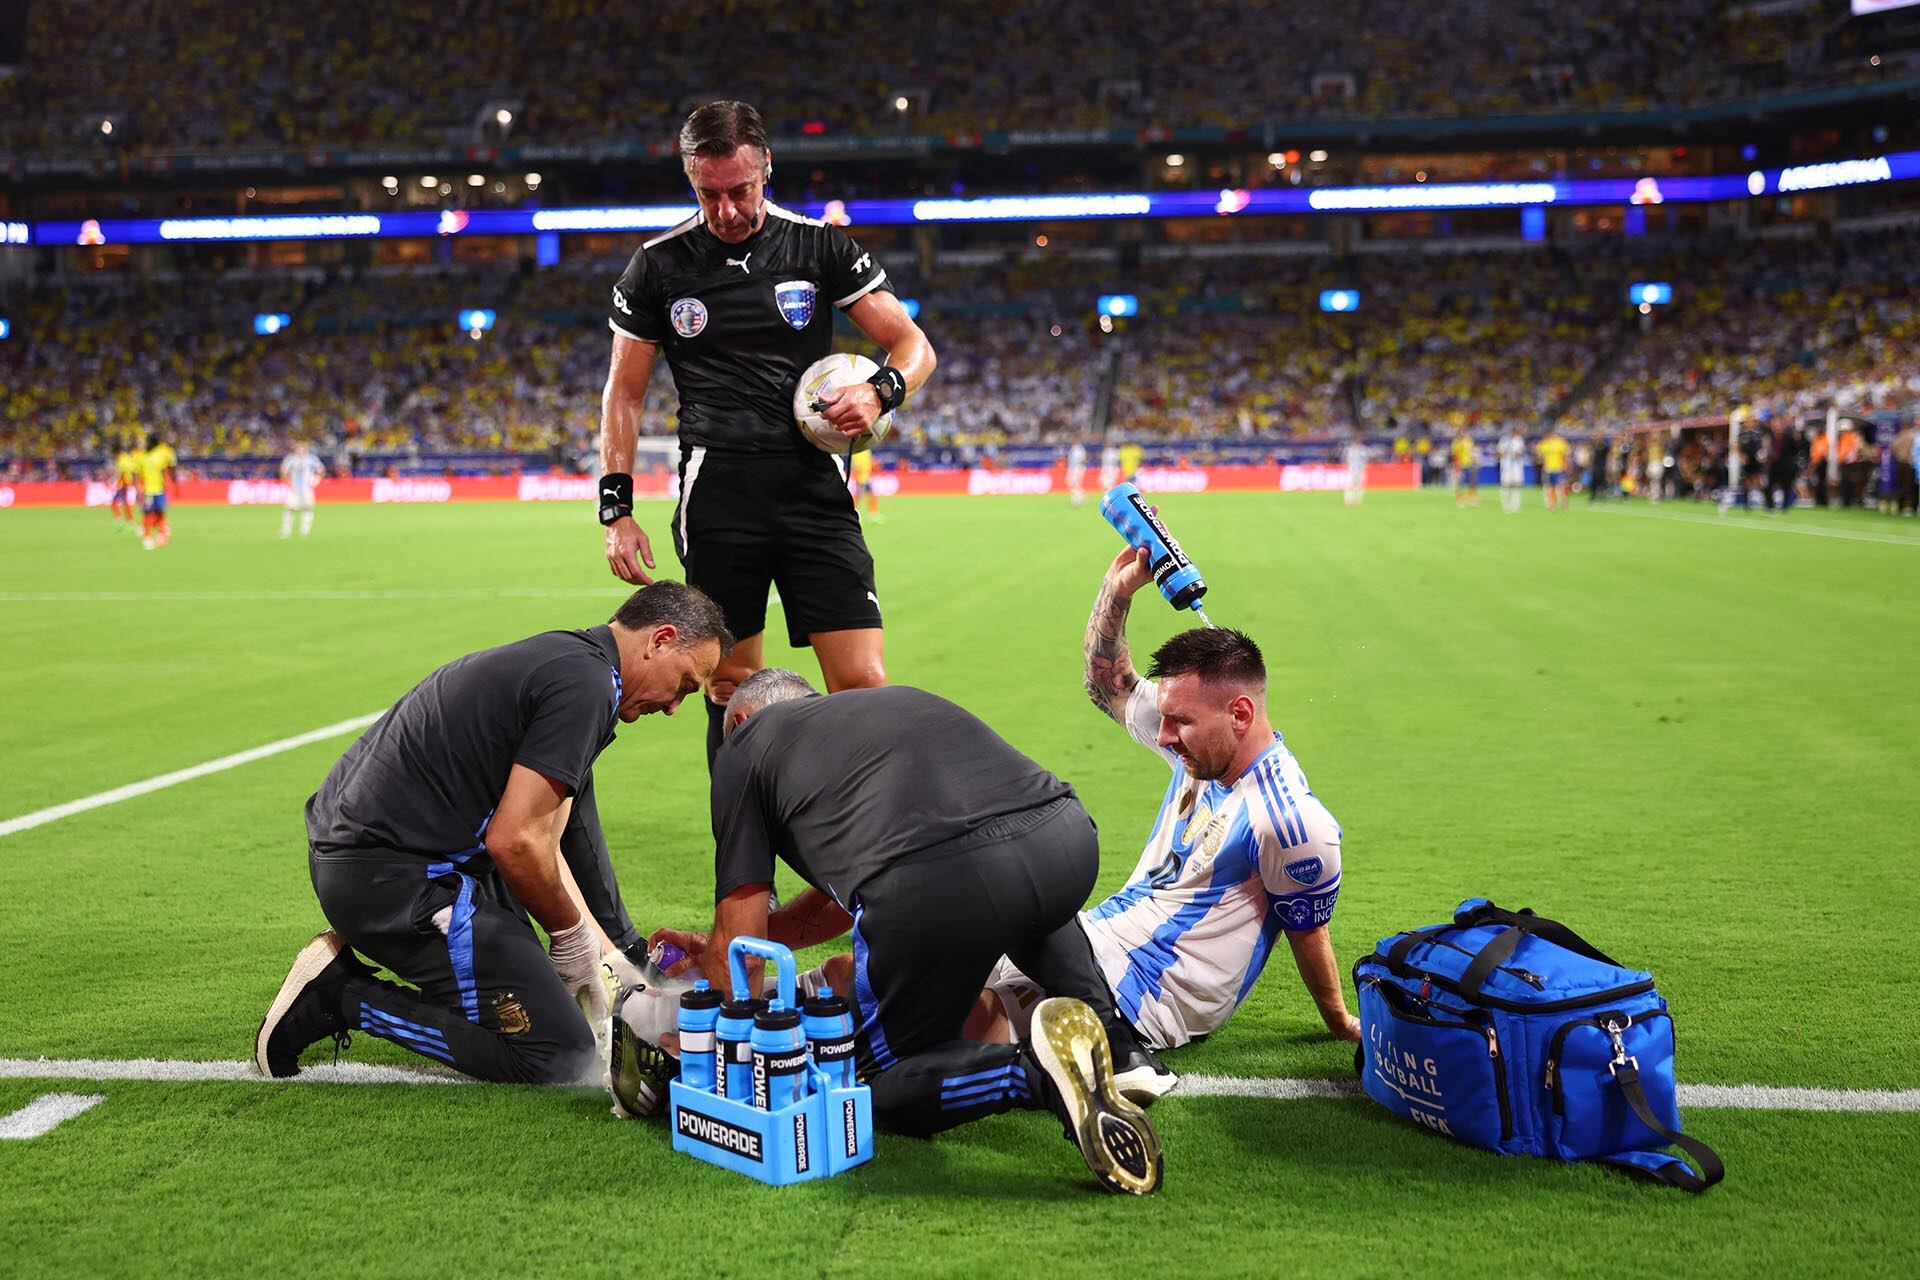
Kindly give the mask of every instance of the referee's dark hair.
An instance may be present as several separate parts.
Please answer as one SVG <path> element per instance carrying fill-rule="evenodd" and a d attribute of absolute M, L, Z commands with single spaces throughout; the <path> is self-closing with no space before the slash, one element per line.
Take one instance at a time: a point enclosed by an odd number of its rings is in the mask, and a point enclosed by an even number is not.
<path fill-rule="evenodd" d="M 678 648 L 685 649 L 712 639 L 718 641 L 722 658 L 730 653 L 736 639 L 726 627 L 720 607 L 701 590 L 674 580 L 660 580 L 636 590 L 608 621 L 636 631 L 665 624 L 672 624 L 679 632 Z"/>
<path fill-rule="evenodd" d="M 730 158 L 740 145 L 756 146 L 765 157 L 770 152 L 765 125 L 758 111 L 750 104 L 735 100 L 721 100 L 704 104 L 689 115 L 679 134 L 679 147 L 683 164 L 690 165 L 696 156 L 715 158 Z"/>
<path fill-rule="evenodd" d="M 1153 679 L 1192 673 L 1209 683 L 1252 685 L 1265 690 L 1266 671 L 1262 654 L 1256 643 L 1242 632 L 1228 628 L 1202 627 L 1176 634 L 1152 653 L 1148 676 Z"/>

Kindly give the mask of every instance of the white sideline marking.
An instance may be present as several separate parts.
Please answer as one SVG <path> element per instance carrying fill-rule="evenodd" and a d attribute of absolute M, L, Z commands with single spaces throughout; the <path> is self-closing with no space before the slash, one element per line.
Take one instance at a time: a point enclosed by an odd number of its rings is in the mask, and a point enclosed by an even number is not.
<path fill-rule="evenodd" d="M 374 712 L 275 742 L 131 784 L 0 822 L 0 838 L 61 819 L 232 768 L 303 746 L 359 730 L 374 722 L 383 712 Z"/>
<path fill-rule="evenodd" d="M 308 1065 L 292 1080 L 265 1082 L 252 1061 L 229 1061 L 0 1058 L 0 1078 L 106 1081 L 209 1081 L 271 1083 L 275 1085 L 466 1085 L 480 1083 L 441 1067 L 347 1063 Z M 1683 1106 L 1720 1109 L 1904 1113 L 1920 1112 L 1920 1089 L 1863 1090 L 1747 1085 L 1681 1084 L 1678 1099 Z M 1343 1079 L 1301 1079 L 1185 1075 L 1171 1098 L 1234 1097 L 1280 1100 L 1343 1099 L 1360 1096 L 1358 1083 Z"/>
<path fill-rule="evenodd" d="M 0 1118 L 0 1140 L 29 1140 L 43 1135 L 67 1120 L 78 1116 L 104 1100 L 104 1095 L 88 1095 L 61 1093 L 53 1093 L 40 1096 L 21 1109 Z"/>
<path fill-rule="evenodd" d="M 1839 529 L 1812 527 L 1781 522 L 1773 523 L 1749 523 L 1745 517 L 1719 516 L 1697 516 L 1677 512 L 1671 513 L 1637 510 L 1615 506 L 1605 506 L 1600 509 L 1608 514 L 1699 525 L 1767 532 L 1786 533 L 1913 547 L 1920 547 L 1920 538 Z M 1791 516 L 1782 516 L 1780 520 L 1788 520 Z"/>
<path fill-rule="evenodd" d="M 0 603 L 75 603 L 253 601 L 356 601 L 490 599 L 505 598 L 528 599 L 610 597 L 620 588 L 581 588 L 483 588 L 295 589 L 256 591 L 155 592 L 88 592 L 82 591 L 0 592 Z"/>

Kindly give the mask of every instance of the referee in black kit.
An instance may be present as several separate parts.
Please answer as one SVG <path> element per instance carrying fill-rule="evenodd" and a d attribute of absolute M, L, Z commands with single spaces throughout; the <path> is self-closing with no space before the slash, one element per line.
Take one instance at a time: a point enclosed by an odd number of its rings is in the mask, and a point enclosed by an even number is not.
<path fill-rule="evenodd" d="M 600 515 L 609 567 L 623 581 L 645 584 L 656 561 L 647 535 L 632 517 L 632 468 L 639 413 L 656 358 L 664 350 L 679 397 L 680 497 L 671 532 L 688 581 L 718 601 L 738 642 L 709 685 L 709 760 L 720 744 L 723 705 L 738 682 L 762 666 L 768 584 L 779 586 L 791 643 L 814 647 L 829 691 L 884 685 L 883 632 L 873 569 L 843 468 L 845 462 L 812 446 L 792 420 L 792 394 L 806 368 L 832 351 L 835 307 L 888 353 L 885 365 L 869 382 L 840 391 L 825 413 L 832 425 L 856 437 L 921 386 L 936 366 L 932 347 L 891 291 L 884 269 L 842 229 L 786 211 L 765 197 L 773 166 L 765 126 L 748 103 L 719 100 L 693 111 L 679 134 L 682 163 L 700 206 L 696 214 L 637 250 L 611 294 L 612 355 L 602 408 Z"/>
<path fill-rule="evenodd" d="M 660 929 L 652 941 L 674 940 L 709 977 L 724 975 L 729 941 L 747 935 L 802 947 L 852 933 L 859 1074 L 871 1086 L 876 1120 L 893 1131 L 924 1135 L 1013 1108 L 1052 1109 L 1106 1190 L 1143 1195 L 1157 1189 L 1163 1169 L 1159 1141 L 1144 1113 L 1118 1093 L 1114 1077 L 1147 1054 L 1116 1009 L 1076 913 L 1096 881 L 1099 857 L 1095 827 L 1071 787 L 1009 745 L 976 717 L 946 699 L 906 686 L 845 691 L 821 698 L 794 672 L 768 667 L 740 683 L 726 710 L 727 742 L 714 761 L 712 807 L 716 854 L 716 910 L 709 934 Z M 989 973 L 1003 953 L 1057 995 L 1036 1007 L 1027 1043 L 990 1044 L 964 1039 L 963 1026 Z M 776 852 L 811 886 L 769 917 Z"/>

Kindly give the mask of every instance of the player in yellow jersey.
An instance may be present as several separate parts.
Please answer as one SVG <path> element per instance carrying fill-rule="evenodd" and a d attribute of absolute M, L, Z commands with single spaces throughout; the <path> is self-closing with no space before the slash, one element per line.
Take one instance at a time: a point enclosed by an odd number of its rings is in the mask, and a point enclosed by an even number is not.
<path fill-rule="evenodd" d="M 873 484 L 874 458 L 871 450 L 867 449 L 851 454 L 849 461 L 849 473 L 854 485 L 854 498 L 856 510 L 863 495 L 867 504 L 865 519 L 879 524 L 886 519 L 877 512 L 878 497 Z"/>
<path fill-rule="evenodd" d="M 1120 472 L 1122 481 L 1129 483 L 1137 483 L 1137 476 L 1143 461 L 1144 449 L 1138 443 L 1128 442 L 1121 445 L 1119 451 Z"/>
<path fill-rule="evenodd" d="M 1478 507 L 1478 467 L 1474 443 L 1471 436 L 1463 426 L 1454 437 L 1451 443 L 1451 460 L 1455 490 L 1456 507 L 1467 506 Z"/>
<path fill-rule="evenodd" d="M 114 458 L 114 479 L 110 508 L 119 528 L 132 533 L 136 490 L 136 477 L 138 473 L 140 453 L 134 446 L 134 441 L 128 437 L 121 437 Z"/>
<path fill-rule="evenodd" d="M 177 463 L 177 455 L 158 433 L 149 435 L 146 449 L 138 457 L 144 503 L 142 546 L 149 550 L 166 545 L 171 538 L 167 515 L 167 490 Z"/>
<path fill-rule="evenodd" d="M 1566 508 L 1568 487 L 1567 469 L 1570 446 L 1554 427 L 1534 448 L 1539 459 L 1546 507 L 1550 510 Z"/>

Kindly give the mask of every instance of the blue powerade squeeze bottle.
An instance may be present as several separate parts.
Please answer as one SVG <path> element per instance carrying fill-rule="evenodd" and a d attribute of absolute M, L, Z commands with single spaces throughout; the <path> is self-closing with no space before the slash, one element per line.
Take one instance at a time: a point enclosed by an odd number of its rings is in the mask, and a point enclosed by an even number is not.
<path fill-rule="evenodd" d="M 755 1013 L 750 1037 L 753 1105 L 761 1110 L 778 1111 L 793 1104 L 807 1093 L 807 1046 L 800 1012 L 775 1001 L 771 1008 Z"/>
<path fill-rule="evenodd" d="M 823 987 L 815 997 L 803 1004 L 804 1028 L 814 1063 L 828 1077 L 830 1089 L 851 1088 L 855 1083 L 855 1043 L 853 1022 L 849 1005 L 829 987 Z"/>
<path fill-rule="evenodd" d="M 680 997 L 678 1019 L 680 1038 L 680 1079 L 691 1088 L 715 1092 L 717 1077 L 716 1069 L 715 1031 L 721 1000 L 720 992 L 711 989 L 707 981 L 702 979 Z"/>
<path fill-rule="evenodd" d="M 729 1000 L 722 1004 L 716 1028 L 720 1093 L 730 1100 L 750 1104 L 753 1094 L 751 1051 L 750 1044 L 754 1015 L 767 1005 L 763 999 Z"/>
<path fill-rule="evenodd" d="M 1213 626 L 1200 604 L 1208 588 L 1200 572 L 1149 506 L 1136 486 L 1131 483 L 1121 483 L 1108 491 L 1101 502 L 1101 514 L 1132 547 L 1147 550 L 1150 570 L 1161 593 L 1174 608 L 1195 610 L 1205 625 Z"/>

